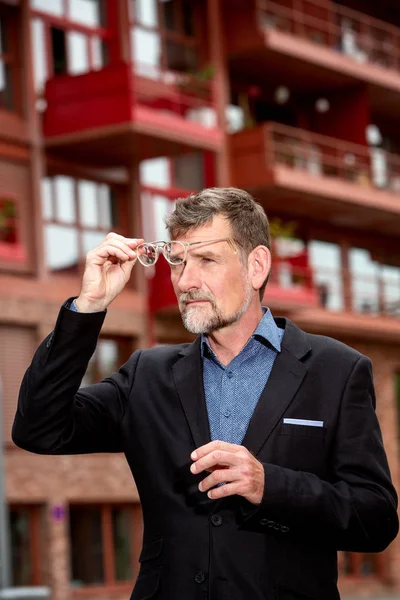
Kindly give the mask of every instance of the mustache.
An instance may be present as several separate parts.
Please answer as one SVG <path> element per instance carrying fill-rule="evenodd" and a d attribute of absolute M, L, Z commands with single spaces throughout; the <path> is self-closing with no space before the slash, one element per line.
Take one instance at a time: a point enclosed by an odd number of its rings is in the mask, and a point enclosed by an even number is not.
<path fill-rule="evenodd" d="M 212 306 L 215 306 L 215 300 L 214 296 L 210 293 L 199 291 L 189 291 L 191 292 L 182 293 L 179 297 L 179 303 L 184 305 L 191 301 L 206 300 L 211 302 Z"/>

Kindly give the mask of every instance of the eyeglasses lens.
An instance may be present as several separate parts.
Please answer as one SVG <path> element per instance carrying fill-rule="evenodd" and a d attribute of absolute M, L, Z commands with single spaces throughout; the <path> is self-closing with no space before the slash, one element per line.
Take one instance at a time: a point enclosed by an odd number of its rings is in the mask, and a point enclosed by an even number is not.
<path fill-rule="evenodd" d="M 157 248 L 150 244 L 143 244 L 138 247 L 138 257 L 140 262 L 145 266 L 149 266 L 154 265 L 156 261 L 158 256 Z"/>
<path fill-rule="evenodd" d="M 181 242 L 175 241 L 167 243 L 164 247 L 164 255 L 167 261 L 171 264 L 181 264 L 184 262 L 185 250 L 185 246 Z"/>

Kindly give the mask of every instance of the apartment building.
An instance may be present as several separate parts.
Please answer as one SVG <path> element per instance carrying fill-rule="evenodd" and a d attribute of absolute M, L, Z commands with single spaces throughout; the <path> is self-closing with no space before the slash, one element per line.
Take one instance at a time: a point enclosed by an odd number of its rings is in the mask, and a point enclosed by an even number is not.
<path fill-rule="evenodd" d="M 396 0 L 123 0 L 0 0 L 0 372 L 4 393 L 5 462 L 14 585 L 50 585 L 54 600 L 127 598 L 138 568 L 142 529 L 139 498 L 123 456 L 48 457 L 32 455 L 13 446 L 10 433 L 20 381 L 38 343 L 51 331 L 61 303 L 79 293 L 84 257 L 110 230 L 151 240 L 164 238 L 163 218 L 180 196 L 203 187 L 233 185 L 247 189 L 264 205 L 272 223 L 274 265 L 264 303 L 308 331 L 333 336 L 367 354 L 373 360 L 378 412 L 395 485 L 400 489 L 399 437 L 400 427 L 400 12 Z M 99 343 L 82 384 L 91 384 L 116 370 L 135 348 L 192 339 L 182 327 L 169 279 L 168 265 L 161 259 L 153 270 L 136 266 L 131 282 L 110 308 Z M 400 591 L 400 541 L 379 555 L 340 553 L 340 589 L 358 595 Z"/>

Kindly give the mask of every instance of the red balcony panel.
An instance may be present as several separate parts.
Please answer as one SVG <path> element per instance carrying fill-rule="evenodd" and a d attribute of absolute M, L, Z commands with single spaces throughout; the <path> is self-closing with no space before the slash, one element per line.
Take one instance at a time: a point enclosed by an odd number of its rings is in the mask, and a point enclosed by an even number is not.
<path fill-rule="evenodd" d="M 134 158 L 141 160 L 158 156 L 171 155 L 197 149 L 217 151 L 222 143 L 222 134 L 216 123 L 213 96 L 213 86 L 208 82 L 199 82 L 189 75 L 165 72 L 160 71 L 148 77 L 133 73 L 131 64 L 117 63 L 99 70 L 75 76 L 66 75 L 52 78 L 46 83 L 46 96 L 47 108 L 44 115 L 43 127 L 48 147 L 59 153 L 65 151 L 94 162 L 109 164 L 130 164 Z"/>
<path fill-rule="evenodd" d="M 100 70 L 74 76 L 68 75 L 58 76 L 51 79 L 46 83 L 46 95 L 47 109 L 44 114 L 43 129 L 44 135 L 49 138 L 56 136 L 79 132 L 96 127 L 100 127 L 130 121 L 132 117 L 132 99 L 131 72 L 128 65 L 121 63 L 110 67 L 106 67 Z"/>
<path fill-rule="evenodd" d="M 389 235 L 397 235 L 400 227 L 400 157 L 390 154 L 378 149 L 373 149 L 298 129 L 270 123 L 239 132 L 231 136 L 231 150 L 232 184 L 250 190 L 270 210 L 276 210 L 293 216 L 306 217 L 317 215 L 334 225 L 357 228 Z"/>

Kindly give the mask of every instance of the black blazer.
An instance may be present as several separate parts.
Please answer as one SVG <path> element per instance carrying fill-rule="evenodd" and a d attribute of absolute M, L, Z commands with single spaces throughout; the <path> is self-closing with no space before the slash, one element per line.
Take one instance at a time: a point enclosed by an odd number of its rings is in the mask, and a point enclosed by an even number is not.
<path fill-rule="evenodd" d="M 287 319 L 277 319 L 278 326 L 286 328 L 281 349 L 242 443 L 265 465 L 265 495 L 259 508 L 238 496 L 211 502 L 197 487 L 201 477 L 190 474 L 190 452 L 210 440 L 203 386 L 199 338 L 193 343 L 136 351 L 118 373 L 95 385 L 78 390 L 103 322 L 104 313 L 80 314 L 62 307 L 54 332 L 39 347 L 22 383 L 13 432 L 14 443 L 27 450 L 44 454 L 75 454 L 97 452 L 125 452 L 141 498 L 144 520 L 144 535 L 140 572 L 132 596 L 133 600 L 157 599 L 162 600 L 337 600 L 337 550 L 381 552 L 398 533 L 397 498 L 391 480 L 376 414 L 370 360 L 342 343 L 326 337 L 306 334 Z M 283 423 L 284 418 L 323 420 L 323 427 L 300 426 Z"/>

